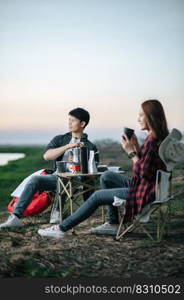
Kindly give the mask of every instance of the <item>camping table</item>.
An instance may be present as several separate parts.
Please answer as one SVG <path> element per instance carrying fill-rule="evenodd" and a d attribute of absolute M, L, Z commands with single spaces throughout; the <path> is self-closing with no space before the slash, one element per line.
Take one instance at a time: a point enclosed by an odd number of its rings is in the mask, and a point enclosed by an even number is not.
<path fill-rule="evenodd" d="M 70 214 L 73 214 L 73 205 L 76 204 L 80 205 L 77 202 L 78 198 L 85 193 L 91 191 L 95 191 L 101 189 L 100 185 L 97 183 L 97 179 L 104 173 L 102 172 L 84 174 L 77 172 L 79 173 L 64 172 L 66 173 L 58 173 L 56 174 L 58 178 L 57 185 L 56 193 L 54 201 L 53 208 L 57 206 L 56 205 L 59 201 L 60 219 L 61 223 L 63 219 L 63 213 L 64 211 L 62 203 L 62 197 L 66 197 L 65 200 L 66 205 L 68 205 L 69 203 Z M 105 218 L 104 209 L 102 205 L 102 221 L 104 224 L 105 220 Z M 118 171 L 118 173 L 122 174 L 125 172 L 123 171 Z M 82 177 L 85 178 L 85 182 L 81 180 Z M 91 183 L 91 179 L 93 179 L 93 183 Z"/>

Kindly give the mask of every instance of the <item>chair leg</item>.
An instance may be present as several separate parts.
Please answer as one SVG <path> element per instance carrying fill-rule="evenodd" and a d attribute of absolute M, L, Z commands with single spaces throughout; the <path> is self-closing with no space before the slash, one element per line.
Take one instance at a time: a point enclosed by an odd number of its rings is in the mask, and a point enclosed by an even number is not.
<path fill-rule="evenodd" d="M 167 237 L 169 236 L 170 224 L 170 216 L 169 207 L 168 210 L 166 218 L 168 218 L 166 220 L 165 233 Z"/>
<path fill-rule="evenodd" d="M 160 230 L 160 234 L 159 241 L 161 241 L 162 237 L 162 236 L 165 234 L 163 233 L 168 234 L 168 228 L 169 212 L 169 206 L 166 206 L 166 211 L 162 213 L 161 211 L 162 221 L 162 225 Z"/>
<path fill-rule="evenodd" d="M 122 237 L 128 232 L 131 230 L 132 231 L 134 229 L 135 225 L 134 223 L 129 226 L 128 225 L 126 229 L 125 227 L 125 229 L 120 235 L 120 231 L 122 226 L 123 221 L 122 219 L 119 225 L 118 231 L 116 235 L 116 238 L 114 239 L 118 240 Z"/>
<path fill-rule="evenodd" d="M 168 224 L 169 226 L 171 212 L 170 207 L 169 205 L 164 205 L 162 208 L 162 206 L 157 210 L 156 227 L 156 237 L 148 231 L 145 227 L 146 224 L 138 222 L 140 221 L 138 220 L 134 221 L 134 223 L 124 229 L 122 233 L 120 233 L 123 223 L 123 218 L 122 218 L 117 231 L 116 240 L 118 240 L 126 234 L 126 233 L 131 231 L 138 227 L 140 227 L 143 231 L 150 239 L 152 241 L 156 242 L 160 242 L 162 239 L 163 235 L 168 233 Z M 165 208 L 164 209 L 164 210 L 161 209 Z"/>
<path fill-rule="evenodd" d="M 160 208 L 158 211 L 157 218 L 157 231 L 156 240 L 159 241 L 160 237 L 160 232 L 161 234 L 160 230 L 160 226 L 161 214 Z"/>
<path fill-rule="evenodd" d="M 159 242 L 160 242 L 164 233 L 165 227 L 165 223 L 166 225 L 165 220 L 166 222 L 165 217 L 165 213 L 162 213 L 161 207 L 160 207 L 157 214 L 157 230 L 156 241 Z"/>
<path fill-rule="evenodd" d="M 171 220 L 171 204 L 169 201 L 168 205 L 167 218 L 166 234 L 168 237 L 170 228 Z"/>
<path fill-rule="evenodd" d="M 116 239 L 120 238 L 119 237 L 120 232 L 123 224 L 123 219 L 122 217 L 118 228 L 118 230 L 116 235 Z"/>
<path fill-rule="evenodd" d="M 153 241 L 154 241 L 154 238 L 153 237 L 144 226 L 143 224 L 139 223 L 138 222 L 138 226 L 141 227 L 141 228 L 148 237 Z"/>

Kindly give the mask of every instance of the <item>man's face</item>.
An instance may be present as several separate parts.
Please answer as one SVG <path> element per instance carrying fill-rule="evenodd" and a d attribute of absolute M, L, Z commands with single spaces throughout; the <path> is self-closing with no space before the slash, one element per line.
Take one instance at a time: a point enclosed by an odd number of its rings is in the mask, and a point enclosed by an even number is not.
<path fill-rule="evenodd" d="M 82 130 L 80 129 L 84 129 L 85 122 L 82 121 L 82 122 L 78 119 L 73 116 L 71 116 L 69 115 L 68 121 L 69 131 L 74 132 L 78 132 Z"/>

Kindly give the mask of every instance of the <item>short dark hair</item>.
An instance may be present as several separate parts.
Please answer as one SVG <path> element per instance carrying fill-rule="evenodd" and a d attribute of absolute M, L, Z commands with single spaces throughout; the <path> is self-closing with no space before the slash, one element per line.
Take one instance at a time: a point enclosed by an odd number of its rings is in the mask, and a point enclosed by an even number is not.
<path fill-rule="evenodd" d="M 73 116 L 78 119 L 82 122 L 83 120 L 86 123 L 85 128 L 88 124 L 90 119 L 90 115 L 89 112 L 82 108 L 76 108 L 72 110 L 69 113 L 69 115 Z"/>

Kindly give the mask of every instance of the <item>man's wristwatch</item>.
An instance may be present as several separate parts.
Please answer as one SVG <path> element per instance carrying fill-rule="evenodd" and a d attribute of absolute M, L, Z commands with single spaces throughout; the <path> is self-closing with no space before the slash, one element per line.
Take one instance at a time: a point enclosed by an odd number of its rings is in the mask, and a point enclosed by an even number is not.
<path fill-rule="evenodd" d="M 137 154 L 134 150 L 132 153 L 131 151 L 128 155 L 129 158 L 131 159 L 137 155 Z"/>

